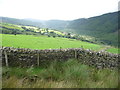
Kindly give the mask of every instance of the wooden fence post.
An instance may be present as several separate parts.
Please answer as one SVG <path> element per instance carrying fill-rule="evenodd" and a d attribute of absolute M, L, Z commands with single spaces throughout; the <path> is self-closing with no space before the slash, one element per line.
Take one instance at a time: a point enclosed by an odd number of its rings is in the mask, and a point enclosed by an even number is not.
<path fill-rule="evenodd" d="M 75 59 L 77 59 L 77 51 L 75 49 Z"/>
<path fill-rule="evenodd" d="M 37 63 L 38 67 L 40 62 L 39 61 L 39 52 L 38 54 L 37 61 Z"/>
<path fill-rule="evenodd" d="M 7 68 L 8 66 L 8 59 L 6 51 L 4 51 L 5 57 L 5 61 Z"/>

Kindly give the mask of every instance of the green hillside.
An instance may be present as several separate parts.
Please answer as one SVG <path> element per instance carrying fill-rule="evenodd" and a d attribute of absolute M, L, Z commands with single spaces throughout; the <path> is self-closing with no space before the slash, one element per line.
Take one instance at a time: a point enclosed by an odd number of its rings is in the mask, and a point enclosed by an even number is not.
<path fill-rule="evenodd" d="M 58 37 L 63 36 L 66 35 L 64 33 L 57 30 L 50 29 L 46 28 L 41 28 L 33 26 L 29 26 L 17 25 L 9 23 L 0 23 L 0 29 L 1 27 L 0 32 L 0 33 L 5 34 L 18 34 L 33 35 L 43 35 L 56 36 L 60 36 Z"/>
<path fill-rule="evenodd" d="M 104 42 L 104 43 L 108 43 L 106 44 L 117 46 L 118 44 L 118 12 L 113 12 L 115 13 L 110 13 L 99 16 L 93 17 L 86 19 L 82 18 L 84 19 L 79 19 L 71 21 L 67 27 L 69 29 L 65 29 L 69 32 L 70 31 L 81 34 L 86 35 L 92 36 L 97 38 Z"/>
<path fill-rule="evenodd" d="M 3 22 L 14 24 L 23 25 L 25 26 L 26 25 L 36 26 L 40 28 L 44 28 L 55 29 L 65 32 L 71 32 L 76 33 L 81 35 L 85 35 L 94 37 L 101 42 L 106 44 L 118 47 L 118 35 L 119 31 L 117 30 L 119 30 L 118 23 L 118 15 L 120 15 L 119 12 L 112 12 L 114 13 L 109 13 L 94 17 L 89 18 L 85 18 L 68 21 L 60 20 L 52 20 L 44 21 L 32 19 L 18 19 L 3 17 L 1 17 Z"/>

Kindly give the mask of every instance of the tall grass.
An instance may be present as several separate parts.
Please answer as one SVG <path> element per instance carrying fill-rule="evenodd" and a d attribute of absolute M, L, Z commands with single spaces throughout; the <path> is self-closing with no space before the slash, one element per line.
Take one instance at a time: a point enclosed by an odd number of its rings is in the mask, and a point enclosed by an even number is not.
<path fill-rule="evenodd" d="M 56 61 L 53 62 L 47 67 L 42 68 L 44 67 L 19 68 L 7 68 L 3 67 L 3 88 L 117 88 L 118 86 L 118 74 L 117 70 L 103 69 L 101 69 L 97 70 L 96 68 L 87 66 L 87 65 L 82 64 L 76 60 L 75 59 L 71 59 L 69 60 L 64 62 L 60 62 Z"/>

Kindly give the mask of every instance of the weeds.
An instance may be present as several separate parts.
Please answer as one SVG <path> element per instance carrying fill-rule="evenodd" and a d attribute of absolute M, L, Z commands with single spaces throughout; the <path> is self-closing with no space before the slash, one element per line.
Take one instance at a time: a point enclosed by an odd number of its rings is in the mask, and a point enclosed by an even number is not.
<path fill-rule="evenodd" d="M 118 74 L 117 70 L 103 69 L 101 69 L 97 70 L 96 68 L 87 66 L 87 65 L 82 64 L 76 60 L 75 59 L 71 59 L 69 60 L 64 62 L 60 62 L 56 61 L 52 62 L 50 65 L 45 68 L 38 67 L 26 68 L 18 68 L 14 67 L 9 68 L 3 67 L 3 88 L 117 88 L 118 86 Z"/>

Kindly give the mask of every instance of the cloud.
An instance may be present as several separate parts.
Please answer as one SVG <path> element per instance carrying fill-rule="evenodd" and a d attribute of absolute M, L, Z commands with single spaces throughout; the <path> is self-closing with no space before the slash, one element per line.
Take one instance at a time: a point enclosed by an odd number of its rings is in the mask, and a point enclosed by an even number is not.
<path fill-rule="evenodd" d="M 1 0 L 0 2 L 0 6 L 1 16 L 4 16 L 18 18 L 31 18 L 47 20 L 48 19 L 59 19 L 70 20 L 80 18 L 86 18 L 90 17 L 95 16 L 106 13 L 111 12 L 117 11 L 118 7 L 118 0 Z"/>

